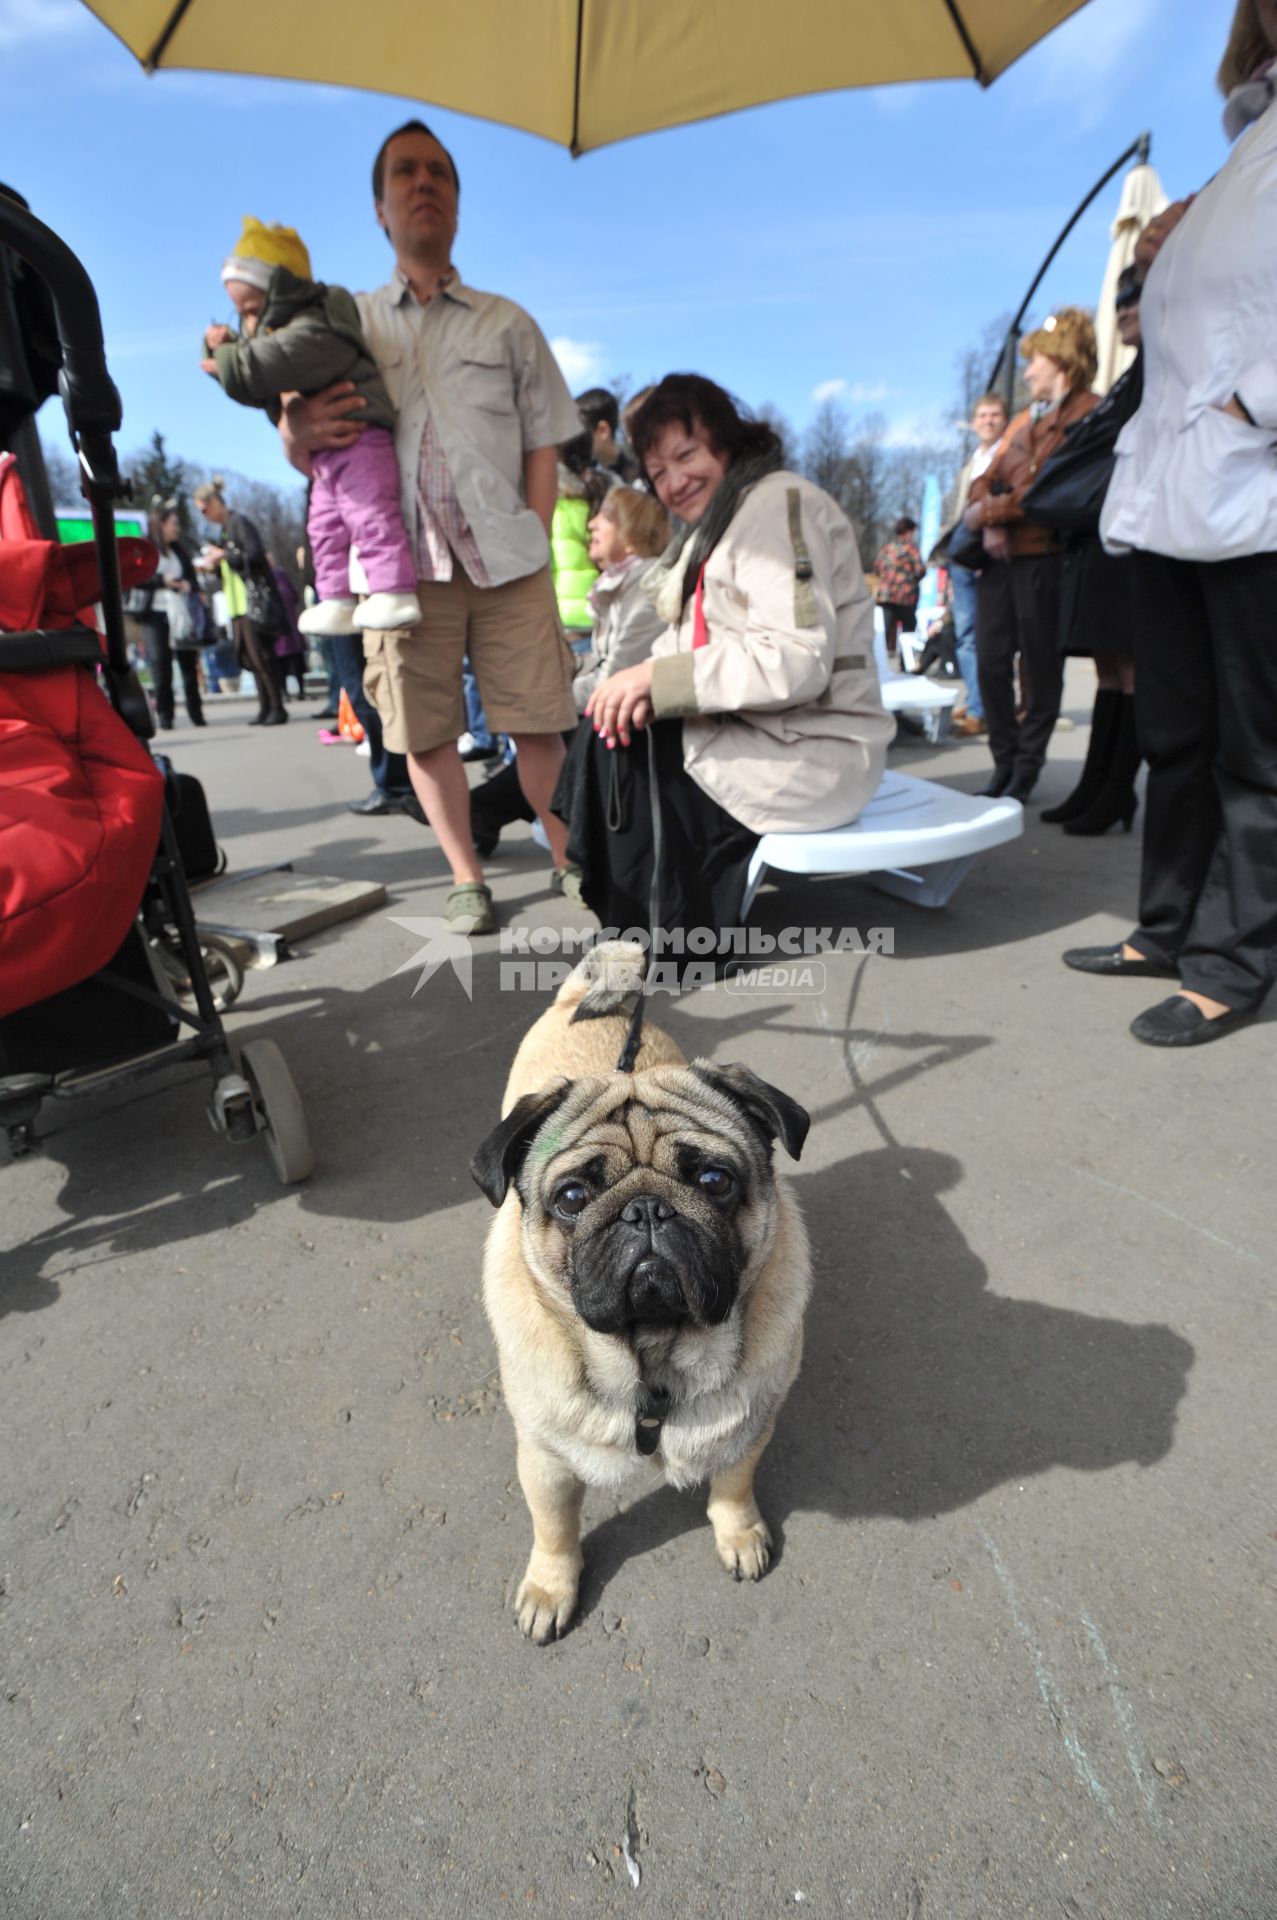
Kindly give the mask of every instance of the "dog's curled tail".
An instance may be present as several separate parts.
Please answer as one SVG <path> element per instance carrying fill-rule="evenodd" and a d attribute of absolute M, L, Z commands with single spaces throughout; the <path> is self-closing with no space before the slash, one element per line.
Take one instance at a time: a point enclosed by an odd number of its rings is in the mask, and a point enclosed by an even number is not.
<path fill-rule="evenodd" d="M 643 984 L 646 957 L 642 945 L 633 941 L 611 940 L 601 942 L 588 951 L 562 984 L 556 996 L 556 1005 L 574 1008 L 572 1022 L 612 1015 L 620 1010 L 626 998 L 640 992 Z"/>

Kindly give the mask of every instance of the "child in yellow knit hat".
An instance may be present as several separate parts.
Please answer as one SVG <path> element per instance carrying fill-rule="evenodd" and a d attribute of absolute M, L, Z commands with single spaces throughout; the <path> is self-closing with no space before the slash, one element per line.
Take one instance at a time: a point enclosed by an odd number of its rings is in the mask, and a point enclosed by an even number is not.
<path fill-rule="evenodd" d="M 239 403 L 263 407 L 277 424 L 285 392 L 312 394 L 339 380 L 351 380 L 365 401 L 362 431 L 351 448 L 315 452 L 307 528 L 314 559 L 317 603 L 300 617 L 299 628 L 310 634 L 350 633 L 354 628 L 384 630 L 416 625 L 420 618 L 414 559 L 402 519 L 393 404 L 363 337 L 357 307 L 349 291 L 314 281 L 306 247 L 293 229 L 249 218 L 233 253 L 225 261 L 220 276 L 243 323 L 240 335 L 221 324 L 206 329 L 202 364 Z M 366 598 L 357 603 L 349 588 L 350 549 L 354 544 L 367 584 Z"/>

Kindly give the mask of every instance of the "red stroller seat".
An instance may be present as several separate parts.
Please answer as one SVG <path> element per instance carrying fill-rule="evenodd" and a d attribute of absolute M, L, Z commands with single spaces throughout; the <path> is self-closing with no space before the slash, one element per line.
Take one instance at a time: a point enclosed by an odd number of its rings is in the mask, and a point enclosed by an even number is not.
<path fill-rule="evenodd" d="M 113 710 L 92 674 L 76 664 L 5 674 L 5 639 L 0 631 L 0 1017 L 41 1001 L 87 978 L 110 961 L 134 923 L 161 833 L 164 779 L 145 748 Z M 36 538 L 0 538 L 0 630 L 70 629 L 98 597 L 97 552 L 92 546 L 63 548 Z M 125 585 L 153 574 L 157 555 L 148 541 L 120 541 L 120 567 Z M 0 475 L 0 503 L 12 495 L 13 479 Z"/>

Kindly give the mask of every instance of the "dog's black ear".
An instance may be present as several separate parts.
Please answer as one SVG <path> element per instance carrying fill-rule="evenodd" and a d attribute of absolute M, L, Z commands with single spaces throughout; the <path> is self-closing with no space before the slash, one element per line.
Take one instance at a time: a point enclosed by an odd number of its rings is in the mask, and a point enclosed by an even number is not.
<path fill-rule="evenodd" d="M 746 1066 L 738 1064 L 720 1065 L 704 1061 L 695 1061 L 692 1069 L 709 1084 L 732 1100 L 744 1113 L 769 1146 L 778 1137 L 791 1158 L 799 1158 L 810 1127 L 810 1117 L 807 1111 L 789 1096 L 765 1081 Z"/>
<path fill-rule="evenodd" d="M 517 1178 L 535 1136 L 542 1124 L 563 1101 L 572 1082 L 564 1077 L 536 1092 L 522 1096 L 508 1114 L 478 1148 L 471 1161 L 470 1174 L 493 1207 L 500 1207 L 510 1186 Z"/>

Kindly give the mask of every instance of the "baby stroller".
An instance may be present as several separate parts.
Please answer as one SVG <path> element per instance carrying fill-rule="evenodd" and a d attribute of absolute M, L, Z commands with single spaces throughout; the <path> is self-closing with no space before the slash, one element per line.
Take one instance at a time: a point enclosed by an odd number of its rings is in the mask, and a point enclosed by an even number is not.
<path fill-rule="evenodd" d="M 15 1156 L 30 1150 L 43 1103 L 127 1085 L 180 1061 L 206 1062 L 212 1083 L 209 1113 L 214 1128 L 235 1144 L 261 1137 L 281 1182 L 304 1181 L 313 1165 L 304 1112 L 283 1055 L 273 1041 L 260 1038 L 233 1050 L 218 1013 L 170 812 L 167 783 L 145 744 L 155 729 L 148 702 L 127 657 L 120 581 L 145 578 L 159 558 L 148 542 L 116 540 L 113 507 L 124 494 L 111 436 L 121 427 L 120 399 L 107 372 L 97 298 L 84 267 L 59 238 L 24 207 L 0 193 L 0 295 L 8 296 L 3 321 L 41 307 L 49 323 L 38 350 L 60 362 L 57 378 L 93 519 L 93 546 L 63 548 L 39 538 L 10 456 L 0 455 L 0 1120 Z M 155 928 L 161 926 L 177 950 L 179 965 L 159 963 Z M 16 275 L 28 291 L 26 308 L 12 298 Z M 99 605 L 103 640 L 90 624 Z"/>

